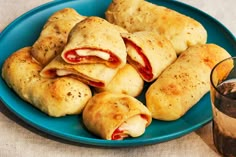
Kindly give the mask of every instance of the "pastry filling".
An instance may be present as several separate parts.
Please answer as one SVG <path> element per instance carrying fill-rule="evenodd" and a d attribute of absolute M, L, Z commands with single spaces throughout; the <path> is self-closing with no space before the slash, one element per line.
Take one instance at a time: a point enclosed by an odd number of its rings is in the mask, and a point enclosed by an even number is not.
<path fill-rule="evenodd" d="M 80 50 L 74 50 L 76 51 L 76 55 L 81 57 L 92 56 L 96 56 L 104 60 L 108 61 L 110 57 L 110 54 L 107 53 L 103 51 L 97 50 L 86 49 L 82 49 Z M 73 58 L 73 55 L 72 56 Z"/>
<path fill-rule="evenodd" d="M 145 64 L 145 63 L 142 57 L 140 57 L 142 56 L 138 54 L 136 49 L 130 44 L 127 44 L 127 51 L 130 58 L 131 59 L 135 62 L 139 63 L 141 67 L 142 65 L 144 68 Z"/>
<path fill-rule="evenodd" d="M 126 121 L 117 128 L 112 135 L 112 140 L 122 140 L 127 137 L 129 136 L 133 137 L 137 137 L 142 135 L 145 131 L 145 129 L 147 124 L 147 120 L 145 116 L 139 115 L 137 115 L 132 117 Z"/>
<path fill-rule="evenodd" d="M 92 80 L 91 78 L 84 76 L 83 78 L 78 74 L 72 71 L 61 69 L 50 69 L 52 70 L 45 71 L 45 74 L 44 75 L 48 76 L 46 77 L 54 78 L 58 76 L 70 76 L 74 78 L 79 80 L 84 83 L 90 85 L 94 87 L 98 87 L 100 88 L 105 86 L 105 84 L 103 82 L 99 81 Z"/>
<path fill-rule="evenodd" d="M 89 62 L 87 63 L 98 62 L 109 62 L 109 66 L 110 65 L 116 66 L 119 65 L 121 61 L 120 60 L 118 57 L 109 51 L 101 50 L 102 49 L 98 49 L 92 48 L 94 49 L 88 48 L 81 48 L 79 49 L 75 49 L 68 51 L 64 54 L 64 58 L 65 58 L 67 62 L 75 64 L 80 63 Z"/>
<path fill-rule="evenodd" d="M 152 71 L 152 67 L 151 67 L 150 63 L 147 58 L 143 53 L 141 48 L 136 45 L 136 44 L 131 41 L 127 39 L 124 39 L 127 49 L 128 56 L 127 59 L 129 63 L 137 69 L 139 73 L 142 77 L 143 79 L 147 81 L 151 81 L 153 77 Z"/>

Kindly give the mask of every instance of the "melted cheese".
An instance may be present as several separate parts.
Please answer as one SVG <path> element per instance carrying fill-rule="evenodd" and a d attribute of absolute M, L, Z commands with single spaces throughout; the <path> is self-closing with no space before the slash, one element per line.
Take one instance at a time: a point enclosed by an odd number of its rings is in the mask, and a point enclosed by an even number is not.
<path fill-rule="evenodd" d="M 127 52 L 130 57 L 130 58 L 136 62 L 137 62 L 143 66 L 145 66 L 145 64 L 142 58 L 138 53 L 134 47 L 129 44 L 127 44 Z"/>
<path fill-rule="evenodd" d="M 76 54 L 80 56 L 96 56 L 104 60 L 109 60 L 110 56 L 108 53 L 101 51 L 97 50 L 83 49 L 79 49 L 81 50 L 76 50 Z"/>
<path fill-rule="evenodd" d="M 133 137 L 137 137 L 141 135 L 145 132 L 145 128 L 146 128 L 147 121 L 139 115 L 135 115 L 137 116 L 132 117 L 122 124 L 118 129 L 123 131 L 123 133 L 128 134 Z"/>
<path fill-rule="evenodd" d="M 58 76 L 65 76 L 71 74 L 73 74 L 73 72 L 66 70 L 65 70 L 59 69 L 61 70 L 56 70 L 57 77 Z"/>

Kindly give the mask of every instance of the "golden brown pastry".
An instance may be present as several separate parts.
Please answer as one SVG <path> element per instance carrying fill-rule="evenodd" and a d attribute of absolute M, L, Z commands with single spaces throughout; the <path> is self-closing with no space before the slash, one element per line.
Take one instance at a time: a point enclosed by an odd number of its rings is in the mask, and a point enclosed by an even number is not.
<path fill-rule="evenodd" d="M 139 31 L 141 32 L 129 33 L 123 33 L 122 36 L 124 39 L 127 49 L 127 55 L 128 53 L 127 59 L 130 64 L 138 71 L 140 75 L 145 81 L 150 82 L 156 79 L 164 69 L 168 66 L 177 58 L 176 53 L 172 45 L 165 37 L 160 35 L 156 32 L 144 31 Z"/>
<path fill-rule="evenodd" d="M 110 23 L 116 24 L 125 28 L 130 32 L 142 31 L 146 30 L 147 31 L 156 31 L 165 36 L 169 40 L 170 40 L 176 50 L 177 54 L 179 54 L 190 46 L 198 44 L 202 44 L 206 43 L 207 37 L 207 33 L 203 26 L 197 21 L 191 18 L 168 8 L 161 6 L 155 5 L 149 2 L 142 0 L 113 0 L 106 12 L 106 18 Z"/>
<path fill-rule="evenodd" d="M 126 52 L 126 48 L 122 38 L 120 34 L 121 29 L 119 29 L 115 26 L 106 21 L 106 20 L 99 17 L 92 16 L 87 18 L 75 25 L 75 26 L 70 33 L 68 40 L 68 42 L 65 47 L 61 55 L 64 61 L 71 64 L 99 63 L 101 63 L 113 68 L 121 67 L 125 65 L 127 53 Z"/>
<path fill-rule="evenodd" d="M 115 94 L 107 92 L 104 92 L 97 94 L 90 99 L 85 108 L 82 115 L 83 117 L 83 122 L 87 129 L 96 135 L 104 139 L 111 140 L 121 140 L 129 136 L 136 137 L 141 136 L 145 132 L 145 128 L 150 124 L 152 120 L 151 115 L 147 108 L 139 101 L 133 97 L 123 94 Z"/>
<path fill-rule="evenodd" d="M 230 54 L 220 47 L 214 44 L 205 44 L 191 47 L 184 51 L 173 64 L 169 66 L 149 88 L 146 93 L 146 104 L 149 110 L 151 111 L 153 118 L 163 120 L 175 120 L 179 118 L 185 114 L 188 110 L 200 100 L 205 93 L 209 91 L 210 87 L 210 73 L 212 68 L 220 61 L 230 56 Z"/>
<path fill-rule="evenodd" d="M 74 9 L 70 8 L 65 8 L 63 9 L 58 11 L 51 15 L 46 23 L 43 28 L 38 39 L 37 40 L 33 45 L 32 51 L 31 53 L 34 58 L 43 65 L 45 65 L 51 61 L 54 57 L 61 53 L 67 41 L 67 38 L 70 31 L 74 26 L 77 23 L 85 18 L 85 17 L 77 13 Z"/>
<path fill-rule="evenodd" d="M 30 55 L 31 47 L 26 47 L 17 51 L 10 56 L 5 62 L 2 69 L 2 76 L 10 88 L 11 88 L 24 100 L 51 116 L 58 117 L 70 114 L 77 114 L 81 113 L 85 105 L 91 96 L 91 91 L 89 87 L 79 81 L 72 78 L 64 77 L 53 79 L 47 79 L 40 77 L 39 73 L 42 68 L 36 60 Z"/>
<path fill-rule="evenodd" d="M 58 56 L 54 58 L 51 62 L 44 67 L 40 73 L 41 76 L 45 78 L 55 78 L 61 76 L 67 76 L 72 77 L 81 81 L 91 86 L 101 88 L 106 86 L 112 79 L 116 74 L 119 69 L 117 68 L 112 68 L 108 67 L 104 64 L 70 64 L 65 62 L 59 54 Z"/>
<path fill-rule="evenodd" d="M 103 88 L 96 88 L 96 91 L 101 92 L 106 91 L 114 93 L 125 94 L 135 97 L 139 95 L 141 92 L 143 88 L 144 84 L 144 82 L 140 75 L 138 73 L 131 65 L 127 64 L 119 70 L 107 86 Z"/>

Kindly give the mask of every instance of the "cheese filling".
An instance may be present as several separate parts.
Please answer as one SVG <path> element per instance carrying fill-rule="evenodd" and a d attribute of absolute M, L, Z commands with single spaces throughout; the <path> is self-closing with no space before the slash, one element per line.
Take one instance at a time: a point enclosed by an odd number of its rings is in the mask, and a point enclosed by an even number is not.
<path fill-rule="evenodd" d="M 95 56 L 100 58 L 104 60 L 109 60 L 110 56 L 111 55 L 103 51 L 98 50 L 84 49 L 78 49 L 80 50 L 75 50 L 76 54 L 80 56 Z"/>
<path fill-rule="evenodd" d="M 71 75 L 75 75 L 77 79 L 85 83 L 86 84 L 88 84 L 95 87 L 100 87 L 98 88 L 104 87 L 104 83 L 103 82 L 98 80 L 94 80 L 90 78 L 89 77 L 84 75 L 83 77 L 78 75 L 76 72 L 66 70 L 60 69 L 58 69 L 55 71 L 57 76 L 64 76 Z"/>
<path fill-rule="evenodd" d="M 59 69 L 57 70 L 56 71 L 56 75 L 59 76 L 64 76 L 69 75 L 74 73 L 72 72 L 67 70 Z"/>
<path fill-rule="evenodd" d="M 127 52 L 130 58 L 134 61 L 139 63 L 140 64 L 144 67 L 145 65 L 145 63 L 141 56 L 140 56 L 136 50 L 132 45 L 128 44 L 127 45 Z"/>
<path fill-rule="evenodd" d="M 147 120 L 143 118 L 139 115 L 135 115 L 137 116 L 134 116 L 130 118 L 122 124 L 119 128 L 119 130 L 123 131 L 123 133 L 130 135 L 132 137 L 137 137 L 141 135 L 145 132 L 146 124 L 147 124 Z"/>

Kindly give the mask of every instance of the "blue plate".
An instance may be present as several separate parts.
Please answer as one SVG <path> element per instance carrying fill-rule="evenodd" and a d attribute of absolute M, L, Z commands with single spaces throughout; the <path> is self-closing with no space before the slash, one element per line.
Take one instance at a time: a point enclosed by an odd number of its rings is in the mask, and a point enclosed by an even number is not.
<path fill-rule="evenodd" d="M 129 138 L 122 141 L 111 141 L 100 139 L 87 132 L 83 125 L 81 116 L 68 116 L 60 118 L 53 118 L 48 116 L 19 98 L 5 83 L 1 77 L 0 82 L 0 91 L 1 99 L 6 106 L 15 114 L 29 124 L 49 134 L 68 140 L 80 143 L 99 146 L 111 146 L 116 147 L 144 145 L 158 143 L 177 138 L 193 131 L 212 120 L 211 105 L 209 95 L 209 93 L 204 96 L 199 102 L 180 119 L 172 122 L 166 122 L 155 120 L 152 123 L 147 129 L 144 135 L 138 138 Z M 111 1 L 112 0 L 105 0 L 101 1 L 95 0 L 68 0 L 66 1 L 55 1 L 45 4 L 30 11 L 21 16 L 11 23 L 0 35 L 0 48 L 1 52 L 0 63 L 1 67 L 6 59 L 15 51 L 23 47 L 32 45 L 38 37 L 43 25 L 51 14 L 63 8 L 68 7 L 75 8 L 80 14 L 89 16 L 92 15 L 104 17 L 104 13 Z M 153 0 L 152 3 L 165 6 L 192 17 L 202 23 L 208 32 L 208 43 L 215 43 L 225 48 L 231 55 L 235 55 L 236 51 L 236 47 L 235 38 L 224 26 L 214 19 L 206 14 L 190 6 L 174 1 Z M 138 98 L 145 103 L 144 95 L 145 91 Z M 147 83 L 145 87 L 149 87 Z"/>

